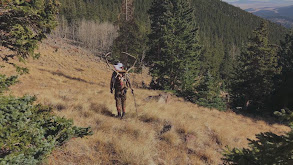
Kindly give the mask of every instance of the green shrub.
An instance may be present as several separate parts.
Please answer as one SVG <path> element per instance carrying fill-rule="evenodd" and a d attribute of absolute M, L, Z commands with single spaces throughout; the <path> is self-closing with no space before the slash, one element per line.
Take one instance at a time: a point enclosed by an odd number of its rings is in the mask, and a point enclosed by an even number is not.
<path fill-rule="evenodd" d="M 237 149 L 239 148 L 229 149 L 229 148 L 225 151 L 223 161 L 224 159 L 225 164 L 253 165 L 273 165 L 278 164 L 286 165 L 293 164 L 293 129 L 292 125 L 293 113 L 289 111 L 281 110 L 283 111 L 274 113 L 283 118 L 281 119 L 285 119 L 289 120 L 291 127 L 291 131 L 284 135 L 277 135 L 271 132 L 262 133 L 256 135 L 257 140 L 253 140 L 247 139 L 250 141 L 249 148 Z"/>
<path fill-rule="evenodd" d="M 8 87 L 16 83 L 17 81 L 17 76 L 6 77 L 5 75 L 1 75 L 0 73 L 0 93 L 1 95 L 4 91 L 8 90 Z"/>
<path fill-rule="evenodd" d="M 213 108 L 217 109 L 221 111 L 225 111 L 227 110 L 227 106 L 224 100 L 218 96 L 216 96 L 210 99 L 210 100 L 203 98 L 199 98 L 199 99 L 195 101 L 195 103 L 201 106 L 209 108 Z"/>
<path fill-rule="evenodd" d="M 21 98 L 10 97 L 4 96 L 0 96 L 0 164 L 38 164 L 51 152 L 56 145 L 60 145 L 73 137 L 82 137 L 91 134 L 90 128 L 81 128 L 73 126 L 73 122 L 67 119 L 55 116 L 52 113 L 52 109 L 41 105 L 34 105 L 35 97 L 25 96 Z"/>

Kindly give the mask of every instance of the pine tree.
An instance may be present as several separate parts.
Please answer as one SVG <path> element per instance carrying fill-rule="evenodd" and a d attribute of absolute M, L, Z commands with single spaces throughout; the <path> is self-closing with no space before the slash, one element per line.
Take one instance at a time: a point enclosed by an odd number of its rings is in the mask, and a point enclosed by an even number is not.
<path fill-rule="evenodd" d="M 203 76 L 201 81 L 200 82 L 199 86 L 195 87 L 197 92 L 193 100 L 193 101 L 199 105 L 210 108 L 215 108 L 219 110 L 226 110 L 226 106 L 225 102 L 220 96 L 220 84 L 207 70 L 207 73 Z"/>
<path fill-rule="evenodd" d="M 149 44 L 150 50 L 148 51 L 147 58 L 148 63 L 151 67 L 150 71 L 155 81 L 166 90 L 174 90 L 183 93 L 194 93 L 194 87 L 195 79 L 198 73 L 199 66 L 198 59 L 201 51 L 201 47 L 198 42 L 198 30 L 194 22 L 193 11 L 189 6 L 188 2 L 181 0 L 158 0 L 154 1 L 149 11 L 151 22 L 151 33 L 149 36 Z"/>
<path fill-rule="evenodd" d="M 244 106 L 245 108 L 249 107 L 253 109 L 258 109 L 265 108 L 264 106 L 266 102 L 274 90 L 274 78 L 280 71 L 280 67 L 278 67 L 277 47 L 269 44 L 268 37 L 267 24 L 266 22 L 262 22 L 259 28 L 254 31 L 254 35 L 251 39 L 250 37 L 247 45 L 242 52 L 238 60 L 240 62 L 236 65 L 235 72 L 232 84 L 232 91 L 234 102 L 238 106 Z"/>
<path fill-rule="evenodd" d="M 46 37 L 46 34 L 51 32 L 51 31 L 57 24 L 56 19 L 56 15 L 58 11 L 58 4 L 57 0 L 42 0 L 20 1 L 15 1 L 5 0 L 1 2 L 0 19 L 1 20 L 0 27 L 0 45 L 1 45 L 16 53 L 2 57 L 2 60 L 7 61 L 15 56 L 16 56 L 21 60 L 23 60 L 29 56 L 37 57 L 38 55 L 33 53 L 36 47 L 37 49 L 37 43 Z"/>
<path fill-rule="evenodd" d="M 134 18 L 134 12 L 133 1 L 131 0 L 124 0 L 122 4 L 122 11 L 120 14 L 119 19 L 117 23 L 119 27 L 118 34 L 118 36 L 114 41 L 112 48 L 114 56 L 114 59 L 119 61 L 125 64 L 126 66 L 133 63 L 134 58 L 121 54 L 124 52 L 131 54 L 137 58 L 142 58 L 143 53 L 146 48 L 145 47 L 144 41 L 144 37 L 141 32 L 139 27 L 136 22 Z"/>
<path fill-rule="evenodd" d="M 274 101 L 274 103 L 278 105 L 279 107 L 277 108 L 293 108 L 293 90 L 292 86 L 293 82 L 293 31 L 292 29 L 291 33 L 287 34 L 284 41 L 281 41 L 281 47 L 279 53 L 280 61 L 279 59 L 279 64 L 282 69 L 279 81 L 277 85 L 278 87 L 278 91 Z"/>
<path fill-rule="evenodd" d="M 58 4 L 56 0 L 50 0 L 46 1 L 42 0 L 34 1 L 16 1 L 2 0 L 0 8 L 0 45 L 12 51 L 12 54 L 3 54 L 0 56 L 2 61 L 3 61 L 14 66 L 18 72 L 22 74 L 28 72 L 27 68 L 20 67 L 10 62 L 11 58 L 18 57 L 20 61 L 24 62 L 25 58 L 31 56 L 35 58 L 39 57 L 39 54 L 35 54 L 34 51 L 37 47 L 37 43 L 46 37 L 45 33 L 50 33 L 51 31 L 57 24 L 55 17 L 56 17 Z M 0 88 L 0 93 L 9 86 L 16 82 L 16 76 L 7 77 L 0 74 L 1 79 Z"/>
<path fill-rule="evenodd" d="M 223 81 L 224 89 L 229 90 L 231 85 L 231 80 L 233 72 L 236 63 L 236 57 L 239 56 L 240 52 L 236 46 L 234 44 L 230 50 L 225 52 L 225 55 L 222 63 L 220 67 L 220 74 L 221 78 Z"/>

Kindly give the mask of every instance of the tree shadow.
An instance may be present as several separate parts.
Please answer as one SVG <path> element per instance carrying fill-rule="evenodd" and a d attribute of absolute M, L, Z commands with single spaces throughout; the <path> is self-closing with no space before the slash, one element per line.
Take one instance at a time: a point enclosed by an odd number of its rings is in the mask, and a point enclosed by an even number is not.
<path fill-rule="evenodd" d="M 240 109 L 231 109 L 231 111 L 238 115 L 243 115 L 241 116 L 247 117 L 253 120 L 253 122 L 262 121 L 270 125 L 276 124 L 280 124 L 287 125 L 287 123 L 283 122 L 280 121 L 273 113 L 274 112 L 268 113 L 258 112 L 256 111 Z"/>
<path fill-rule="evenodd" d="M 102 106 L 101 109 L 100 113 L 103 115 L 111 117 L 115 117 L 115 113 L 114 115 L 106 106 Z"/>
<path fill-rule="evenodd" d="M 115 116 L 109 109 L 106 105 L 102 104 L 95 103 L 91 103 L 90 108 L 91 110 L 97 113 L 101 114 L 105 116 L 111 117 L 115 117 Z"/>
<path fill-rule="evenodd" d="M 44 69 L 40 69 L 38 70 L 48 72 L 54 75 L 60 76 L 68 79 L 77 81 L 87 83 L 92 85 L 97 83 L 87 81 L 83 79 L 75 77 L 70 76 L 65 74 L 60 71 L 51 71 Z"/>

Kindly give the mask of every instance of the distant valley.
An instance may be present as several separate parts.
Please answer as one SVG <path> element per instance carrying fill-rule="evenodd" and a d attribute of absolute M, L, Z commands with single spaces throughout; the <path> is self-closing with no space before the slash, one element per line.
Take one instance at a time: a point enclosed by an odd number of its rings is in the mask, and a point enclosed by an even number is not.
<path fill-rule="evenodd" d="M 293 26 L 293 5 L 290 6 L 282 7 L 273 8 L 275 7 L 254 8 L 250 8 L 245 10 L 249 12 L 250 12 L 256 15 L 267 19 L 273 22 L 279 23 L 288 28 L 292 28 Z"/>
<path fill-rule="evenodd" d="M 249 1 L 243 0 L 238 0 L 234 1 L 224 0 L 227 2 L 242 9 L 260 17 L 267 19 L 271 21 L 282 25 L 288 28 L 292 28 L 293 26 L 293 1 L 287 1 L 281 0 L 277 1 L 271 0 L 267 0 L 266 2 L 262 2 L 259 0 L 253 0 Z"/>

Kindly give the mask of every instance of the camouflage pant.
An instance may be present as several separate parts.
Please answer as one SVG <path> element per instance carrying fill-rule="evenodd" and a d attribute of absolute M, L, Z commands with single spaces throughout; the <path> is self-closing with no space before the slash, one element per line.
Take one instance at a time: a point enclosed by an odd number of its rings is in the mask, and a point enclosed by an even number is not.
<path fill-rule="evenodd" d="M 126 105 L 126 93 L 124 94 L 121 92 L 115 92 L 115 97 L 117 110 L 121 110 L 121 107 L 123 111 L 125 111 Z"/>

